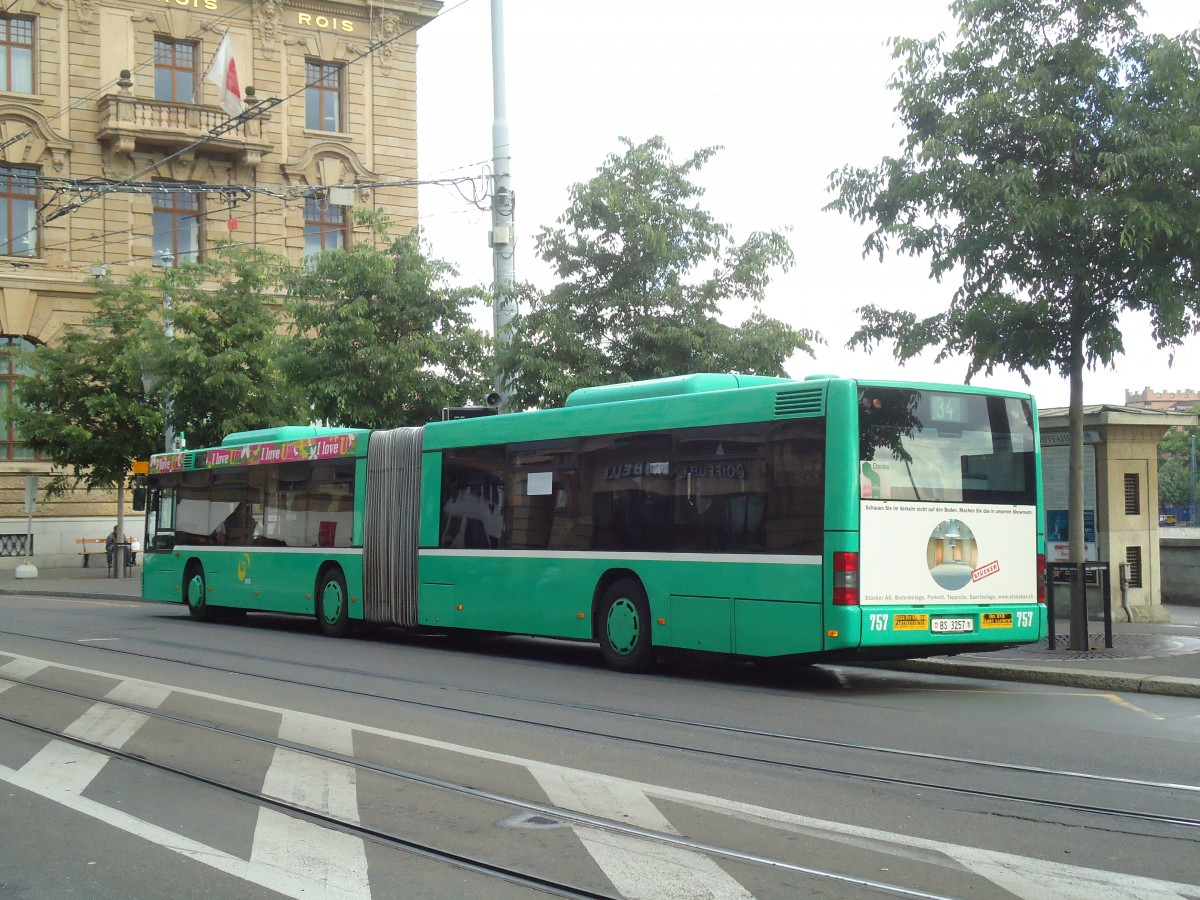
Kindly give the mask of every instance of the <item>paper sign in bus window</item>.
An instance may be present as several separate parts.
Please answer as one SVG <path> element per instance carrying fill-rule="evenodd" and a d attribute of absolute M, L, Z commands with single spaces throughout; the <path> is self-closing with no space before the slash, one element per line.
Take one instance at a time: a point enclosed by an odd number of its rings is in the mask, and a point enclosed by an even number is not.
<path fill-rule="evenodd" d="M 547 496 L 553 493 L 553 472 L 532 472 L 528 474 L 527 483 L 527 496 Z"/>

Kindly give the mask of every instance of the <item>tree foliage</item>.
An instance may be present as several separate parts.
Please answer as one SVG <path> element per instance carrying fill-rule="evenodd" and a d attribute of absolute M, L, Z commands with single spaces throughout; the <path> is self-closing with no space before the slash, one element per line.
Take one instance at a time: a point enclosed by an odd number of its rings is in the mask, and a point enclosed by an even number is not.
<path fill-rule="evenodd" d="M 169 396 L 172 404 L 172 423 L 177 432 L 185 433 L 190 446 L 217 445 L 228 433 L 307 421 L 308 411 L 300 389 L 288 381 L 284 366 L 284 345 L 281 322 L 282 298 L 280 292 L 281 260 L 257 249 L 228 247 L 213 255 L 205 263 L 163 270 L 156 277 L 156 293 L 170 299 L 173 338 L 166 342 L 160 313 L 146 339 L 157 378 L 156 397 L 162 402 Z"/>
<path fill-rule="evenodd" d="M 516 408 L 557 405 L 576 387 L 705 371 L 738 371 L 782 376 L 784 363 L 798 350 L 808 352 L 817 335 L 764 316 L 758 309 L 774 269 L 788 270 L 794 259 L 786 239 L 779 232 L 758 232 L 736 245 L 729 230 L 697 202 L 704 192 L 692 179 L 719 148 L 705 148 L 676 163 L 661 136 L 639 144 L 622 137 L 624 152 L 611 154 L 590 181 L 572 186 L 569 206 L 554 227 L 542 227 L 536 240 L 538 255 L 552 265 L 560 283 L 544 296 L 526 284 L 516 296 L 522 311 L 513 319 L 509 343 L 500 353 L 499 366 L 512 391 L 512 403 Z M 750 305 L 750 316 L 739 326 L 725 325 L 718 315 L 738 305 Z"/>
<path fill-rule="evenodd" d="M 89 490 L 123 488 L 133 460 L 144 459 L 157 448 L 164 424 L 160 410 L 146 403 L 142 378 L 144 323 L 158 302 L 141 278 L 128 286 L 102 282 L 92 312 L 80 326 L 69 329 L 55 346 L 40 346 L 25 358 L 29 373 L 16 379 L 13 407 L 7 412 L 27 445 L 58 467 L 46 486 L 47 495 L 56 496 L 81 486 Z"/>
<path fill-rule="evenodd" d="M 387 223 L 370 217 L 366 220 L 386 242 L 382 250 L 363 240 L 350 249 L 317 255 L 302 269 L 292 270 L 286 278 L 292 322 L 288 355 L 290 376 L 309 398 L 312 418 L 337 425 L 383 428 L 422 424 L 440 418 L 441 409 L 481 398 L 490 379 L 483 372 L 489 357 L 488 338 L 472 323 L 471 306 L 483 300 L 480 289 L 452 287 L 450 281 L 458 273 L 447 263 L 429 256 L 417 230 L 395 239 L 386 239 Z"/>
<path fill-rule="evenodd" d="M 1159 504 L 1170 507 L 1189 506 L 1192 502 L 1192 471 L 1191 466 L 1193 442 L 1197 440 L 1200 430 L 1195 424 L 1183 430 L 1172 429 L 1158 444 Z M 1191 412 L 1200 412 L 1200 408 L 1195 408 Z"/>
<path fill-rule="evenodd" d="M 850 344 L 868 348 L 888 340 L 902 362 L 930 347 L 939 347 L 939 360 L 961 353 L 967 360 L 967 378 L 1002 365 L 1021 372 L 1042 367 L 1070 378 L 1072 447 L 1071 502 L 1072 559 L 1082 560 L 1082 385 L 1085 368 L 1111 364 L 1123 347 L 1118 317 L 1125 310 L 1146 310 L 1158 345 L 1167 348 L 1193 332 L 1200 318 L 1200 229 L 1200 38 L 1193 32 L 1173 39 L 1139 32 L 1134 0 L 956 0 L 950 5 L 959 22 L 959 41 L 895 39 L 897 114 L 907 132 L 900 153 L 871 168 L 844 167 L 830 177 L 836 197 L 828 206 L 872 226 L 863 251 L 881 256 L 889 250 L 929 256 L 932 275 L 962 278 L 948 309 L 927 317 L 870 305 L 860 308 L 863 322 Z"/>

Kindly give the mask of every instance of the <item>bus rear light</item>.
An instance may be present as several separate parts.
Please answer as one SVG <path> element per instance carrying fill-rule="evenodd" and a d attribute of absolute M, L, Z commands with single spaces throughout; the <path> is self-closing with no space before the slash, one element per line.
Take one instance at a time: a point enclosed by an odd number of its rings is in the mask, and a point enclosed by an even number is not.
<path fill-rule="evenodd" d="M 1037 588 L 1036 595 L 1037 603 L 1042 604 L 1046 604 L 1046 578 L 1047 574 L 1045 554 L 1037 554 L 1036 561 L 1036 566 L 1037 570 L 1036 579 Z"/>
<path fill-rule="evenodd" d="M 833 605 L 854 606 L 859 605 L 859 561 L 858 552 L 836 551 L 833 556 Z"/>

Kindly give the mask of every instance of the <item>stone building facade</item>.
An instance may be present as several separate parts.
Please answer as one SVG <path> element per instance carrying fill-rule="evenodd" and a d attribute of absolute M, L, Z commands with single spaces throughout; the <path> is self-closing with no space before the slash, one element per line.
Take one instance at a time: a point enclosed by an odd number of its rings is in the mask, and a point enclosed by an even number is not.
<path fill-rule="evenodd" d="M 381 208 L 401 229 L 416 224 L 416 30 L 435 16 L 442 4 L 433 0 L 395 0 L 387 5 L 351 0 L 15 0 L 0 16 L 0 379 L 7 403 L 20 364 L 18 349 L 52 344 L 89 312 L 96 274 L 122 279 L 135 270 L 199 259 L 223 240 L 251 244 L 301 260 L 307 253 L 351 244 L 350 207 Z M 115 497 L 80 493 L 66 499 L 39 502 L 33 518 L 33 557 L 38 565 L 79 564 L 77 539 L 104 537 L 115 523 Z M 0 438 L 0 569 L 12 569 L 26 556 L 25 476 L 49 474 L 6 420 Z M 205 72 L 226 32 L 250 114 L 232 124 Z"/>

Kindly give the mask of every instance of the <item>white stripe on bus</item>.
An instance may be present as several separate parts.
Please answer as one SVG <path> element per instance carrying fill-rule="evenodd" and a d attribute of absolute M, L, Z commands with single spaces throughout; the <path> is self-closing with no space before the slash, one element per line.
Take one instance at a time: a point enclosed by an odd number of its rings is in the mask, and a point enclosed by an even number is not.
<path fill-rule="evenodd" d="M 616 563 L 651 562 L 675 562 L 731 564 L 793 565 L 820 565 L 823 559 L 817 555 L 788 555 L 713 553 L 684 553 L 597 551 L 501 550 L 433 549 L 427 548 L 418 551 L 421 557 L 439 557 L 548 559 L 589 560 L 610 561 Z"/>
<path fill-rule="evenodd" d="M 730 553 L 676 553 L 654 552 L 524 550 L 423 548 L 418 551 L 421 556 L 433 557 L 551 559 L 595 560 L 619 562 L 670 562 L 777 565 L 820 565 L 823 559 L 817 555 L 785 555 Z M 179 545 L 174 552 L 180 553 L 197 551 L 205 553 L 323 554 L 332 558 L 341 555 L 362 555 L 362 548 L 315 548 Z"/>
<path fill-rule="evenodd" d="M 208 553 L 236 553 L 301 554 L 318 554 L 330 557 L 362 555 L 363 551 L 361 547 L 332 548 L 328 547 L 300 547 L 237 545 L 214 546 L 206 545 L 187 545 L 179 544 L 171 551 L 151 551 L 151 554 L 167 552 L 178 554 L 197 552 Z"/>

